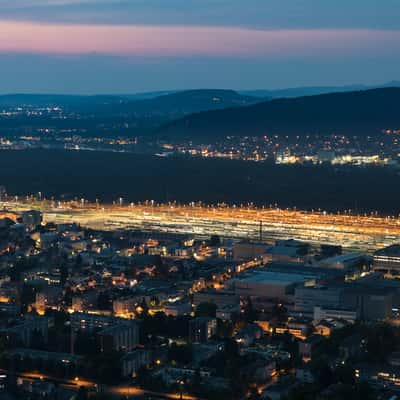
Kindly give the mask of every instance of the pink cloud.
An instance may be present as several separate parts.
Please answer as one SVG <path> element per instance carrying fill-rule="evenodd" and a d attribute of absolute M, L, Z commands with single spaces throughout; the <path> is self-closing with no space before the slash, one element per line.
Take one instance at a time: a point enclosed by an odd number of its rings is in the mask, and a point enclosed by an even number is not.
<path fill-rule="evenodd" d="M 130 25 L 118 26 L 95 25 L 53 24 L 41 24 L 25 22 L 0 21 L 0 52 L 20 52 L 62 54 L 82 54 L 95 52 L 103 54 L 118 55 L 168 56 L 195 55 L 251 57 L 255 56 L 272 57 L 302 55 L 331 55 L 347 53 L 368 53 L 375 54 L 386 51 L 400 51 L 400 31 L 355 30 L 351 29 L 331 30 L 326 29 L 288 30 L 254 30 L 245 28 L 178 26 L 134 26 Z"/>

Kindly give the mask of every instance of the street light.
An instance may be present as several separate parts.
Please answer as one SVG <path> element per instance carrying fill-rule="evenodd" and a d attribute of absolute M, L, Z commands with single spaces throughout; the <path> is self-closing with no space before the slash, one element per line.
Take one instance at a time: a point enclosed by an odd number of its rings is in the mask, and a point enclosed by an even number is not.
<path fill-rule="evenodd" d="M 183 398 L 183 388 L 184 382 L 185 381 L 181 380 L 180 379 L 179 384 L 180 400 L 184 399 Z"/>

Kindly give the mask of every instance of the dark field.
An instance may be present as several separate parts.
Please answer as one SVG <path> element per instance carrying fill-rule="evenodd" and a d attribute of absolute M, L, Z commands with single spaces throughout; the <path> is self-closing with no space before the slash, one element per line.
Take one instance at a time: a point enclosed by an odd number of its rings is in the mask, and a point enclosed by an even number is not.
<path fill-rule="evenodd" d="M 208 203 L 225 202 L 233 204 L 252 202 L 261 205 L 277 204 L 282 207 L 295 207 L 303 209 L 343 210 L 350 209 L 360 212 L 377 210 L 381 213 L 391 215 L 400 213 L 400 175 L 396 170 L 379 167 L 360 168 L 356 167 L 306 166 L 278 166 L 267 163 L 256 163 L 239 161 L 184 158 L 162 158 L 129 154 L 94 152 L 73 152 L 49 150 L 29 150 L 27 151 L 0 151 L 0 185 L 4 185 L 9 193 L 22 195 L 41 191 L 47 197 L 65 198 L 84 197 L 92 200 L 98 198 L 104 201 L 111 201 L 123 197 L 125 201 L 154 200 L 161 202 L 176 200 L 182 202 L 201 200 Z"/>

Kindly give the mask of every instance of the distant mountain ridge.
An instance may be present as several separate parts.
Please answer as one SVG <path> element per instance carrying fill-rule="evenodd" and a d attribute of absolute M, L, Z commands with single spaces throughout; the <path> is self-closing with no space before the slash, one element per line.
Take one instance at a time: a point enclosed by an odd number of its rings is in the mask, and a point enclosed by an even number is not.
<path fill-rule="evenodd" d="M 15 93 L 4 94 L 0 95 L 0 105 L 18 106 L 22 104 L 43 105 L 47 105 L 61 102 L 66 104 L 83 103 L 106 103 L 125 102 L 147 100 L 169 96 L 173 96 L 177 94 L 194 95 L 211 93 L 213 92 L 221 94 L 225 93 L 233 95 L 233 93 L 247 97 L 252 97 L 268 99 L 284 97 L 297 97 L 322 94 L 340 92 L 346 92 L 381 88 L 392 87 L 400 87 L 400 81 L 391 81 L 383 84 L 370 85 L 358 84 L 339 86 L 304 86 L 275 89 L 236 90 L 232 89 L 187 89 L 181 90 L 177 89 L 123 94 L 104 94 L 82 95 L 57 94 Z"/>
<path fill-rule="evenodd" d="M 159 92 L 154 98 L 150 93 L 147 98 L 146 95 L 130 96 L 96 95 L 88 96 L 73 95 L 31 94 L 13 94 L 0 96 L 0 106 L 7 107 L 32 106 L 35 107 L 52 107 L 59 106 L 69 111 L 80 112 L 87 113 L 87 112 L 113 115 L 117 114 L 146 115 L 169 115 L 174 117 L 201 111 L 248 105 L 261 101 L 260 97 L 253 97 L 246 95 L 242 95 L 232 90 L 206 89 L 200 89 L 167 93 Z"/>
<path fill-rule="evenodd" d="M 149 113 L 150 111 L 162 114 L 168 113 L 185 114 L 207 110 L 220 109 L 231 107 L 239 107 L 254 104 L 260 101 L 260 98 L 240 94 L 233 90 L 207 89 L 200 89 L 198 90 L 190 90 L 164 95 L 149 99 L 139 100 L 131 103 L 133 109 L 138 113 Z"/>
<path fill-rule="evenodd" d="M 245 95 L 266 98 L 289 98 L 306 96 L 324 94 L 366 90 L 373 89 L 391 87 L 400 87 L 400 81 L 393 81 L 378 85 L 362 85 L 328 86 L 316 86 L 287 88 L 271 90 L 243 90 L 238 92 Z"/>
<path fill-rule="evenodd" d="M 289 97 L 297 97 L 322 94 L 340 92 L 344 92 L 364 90 L 389 87 L 400 87 L 400 81 L 393 80 L 382 84 L 375 84 L 371 85 L 363 84 L 355 84 L 336 86 L 303 86 L 274 89 L 270 89 L 236 90 L 237 93 L 247 96 L 270 99 L 274 98 Z M 149 99 L 165 95 L 172 94 L 190 90 L 164 90 L 166 91 L 143 92 L 121 95 L 119 96 L 133 100 L 138 100 Z M 203 90 L 201 89 L 191 89 L 194 90 Z"/>
<path fill-rule="evenodd" d="M 272 90 L 261 90 L 263 89 L 255 90 L 248 90 L 240 91 L 241 94 L 262 98 L 267 97 L 272 99 L 281 98 L 290 98 L 308 96 L 331 93 L 337 93 L 354 91 L 365 90 L 371 89 L 367 86 L 361 85 L 353 85 L 349 86 L 319 86 L 301 87 L 287 88 Z"/>
<path fill-rule="evenodd" d="M 230 136 L 259 136 L 269 134 L 301 135 L 306 134 L 327 134 L 338 133 L 360 135 L 374 135 L 387 128 L 400 129 L 400 88 L 382 88 L 361 91 L 334 93 L 294 98 L 284 98 L 261 102 L 254 105 L 238 108 L 196 113 L 165 125 L 157 130 L 156 134 L 161 137 L 198 139 Z"/>

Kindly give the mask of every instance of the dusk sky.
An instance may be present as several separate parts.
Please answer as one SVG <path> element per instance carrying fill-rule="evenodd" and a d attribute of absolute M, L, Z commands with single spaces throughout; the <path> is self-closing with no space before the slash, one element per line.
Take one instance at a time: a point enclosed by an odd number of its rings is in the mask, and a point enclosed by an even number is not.
<path fill-rule="evenodd" d="M 0 92 L 105 93 L 130 93 L 155 90 L 204 88 L 264 89 L 316 85 L 376 84 L 400 79 L 400 0 L 112 0 L 0 0 Z"/>

